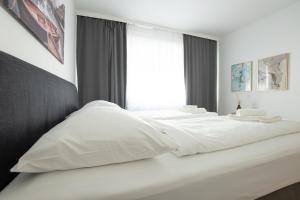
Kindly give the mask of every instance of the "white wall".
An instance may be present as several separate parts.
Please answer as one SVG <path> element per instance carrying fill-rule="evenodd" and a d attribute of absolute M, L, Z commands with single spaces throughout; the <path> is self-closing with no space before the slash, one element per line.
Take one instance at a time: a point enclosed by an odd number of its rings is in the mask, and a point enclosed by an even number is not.
<path fill-rule="evenodd" d="M 0 8 L 0 50 L 17 57 L 36 66 L 46 70 L 52 73 L 73 83 L 75 83 L 75 24 L 76 20 L 74 3 L 73 0 L 65 0 L 65 13 L 65 53 L 64 64 L 61 64 L 44 46 L 9 14 L 1 5 Z"/>
<path fill-rule="evenodd" d="M 240 93 L 242 103 L 242 107 L 255 107 L 265 109 L 271 114 L 279 114 L 286 118 L 300 120 L 300 2 L 297 3 L 255 23 L 245 27 L 225 36 L 220 43 L 220 95 L 219 114 L 227 114 L 234 111 L 237 105 L 235 93 L 231 93 L 231 65 L 246 61 L 254 61 L 253 80 L 253 85 L 254 91 L 247 93 Z M 263 58 L 276 55 L 284 53 L 290 53 L 289 84 L 289 89 L 286 91 L 257 91 L 257 60 Z"/>

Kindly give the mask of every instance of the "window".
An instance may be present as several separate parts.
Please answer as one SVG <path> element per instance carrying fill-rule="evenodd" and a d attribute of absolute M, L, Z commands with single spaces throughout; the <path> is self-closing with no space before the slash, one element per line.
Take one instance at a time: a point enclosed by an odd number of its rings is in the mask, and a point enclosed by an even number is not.
<path fill-rule="evenodd" d="M 186 98 L 185 97 L 184 72 L 184 64 L 183 37 L 181 34 L 175 33 L 152 29 L 138 27 L 134 25 L 128 25 L 127 28 L 127 107 L 130 110 L 139 110 L 162 109 L 177 108 L 185 105 Z"/>

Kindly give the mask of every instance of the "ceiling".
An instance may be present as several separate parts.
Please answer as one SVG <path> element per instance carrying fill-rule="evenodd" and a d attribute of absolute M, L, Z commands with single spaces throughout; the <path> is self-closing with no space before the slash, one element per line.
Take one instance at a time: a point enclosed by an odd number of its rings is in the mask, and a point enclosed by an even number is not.
<path fill-rule="evenodd" d="M 206 34 L 219 37 L 231 32 L 240 27 L 246 25 L 255 21 L 262 17 L 267 16 L 300 0 L 75 0 L 77 10 L 82 11 L 86 11 L 119 18 L 125 20 L 147 23 L 179 30 L 183 32 L 188 32 Z"/>

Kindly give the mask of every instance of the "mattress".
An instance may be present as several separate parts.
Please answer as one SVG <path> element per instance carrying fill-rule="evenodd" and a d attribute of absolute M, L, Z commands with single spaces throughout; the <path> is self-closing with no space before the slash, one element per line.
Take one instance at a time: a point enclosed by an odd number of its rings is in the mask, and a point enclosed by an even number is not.
<path fill-rule="evenodd" d="M 0 200 L 22 200 L 26 199 L 35 200 L 132 200 L 180 200 L 184 199 L 193 200 L 252 200 L 281 188 L 300 181 L 300 133 L 296 133 L 290 135 L 282 136 L 232 149 L 197 155 L 178 158 L 172 154 L 167 154 L 151 159 L 144 160 L 120 164 L 89 168 L 38 174 L 19 174 L 0 194 Z"/>

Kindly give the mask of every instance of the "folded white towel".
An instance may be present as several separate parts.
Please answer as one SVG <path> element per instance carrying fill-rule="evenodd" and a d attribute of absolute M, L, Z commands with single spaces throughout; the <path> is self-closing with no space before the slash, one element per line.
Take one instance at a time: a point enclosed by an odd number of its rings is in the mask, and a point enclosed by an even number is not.
<path fill-rule="evenodd" d="M 261 117 L 260 122 L 265 123 L 272 123 L 277 122 L 282 120 L 282 117 L 280 116 L 274 116 L 272 117 Z"/>
<path fill-rule="evenodd" d="M 187 105 L 183 106 L 183 109 L 197 109 L 199 107 L 196 105 Z"/>
<path fill-rule="evenodd" d="M 249 121 L 265 123 L 272 123 L 277 122 L 282 120 L 283 119 L 279 116 L 240 116 L 229 114 L 231 115 L 228 115 L 229 118 L 234 120 L 245 121 Z"/>
<path fill-rule="evenodd" d="M 193 114 L 198 114 L 205 113 L 208 111 L 204 108 L 199 108 L 195 109 L 188 111 Z"/>
<path fill-rule="evenodd" d="M 239 116 L 265 116 L 266 114 L 267 113 L 263 110 L 257 109 L 239 109 L 238 111 L 237 109 L 236 115 Z"/>

